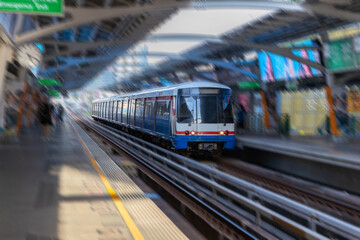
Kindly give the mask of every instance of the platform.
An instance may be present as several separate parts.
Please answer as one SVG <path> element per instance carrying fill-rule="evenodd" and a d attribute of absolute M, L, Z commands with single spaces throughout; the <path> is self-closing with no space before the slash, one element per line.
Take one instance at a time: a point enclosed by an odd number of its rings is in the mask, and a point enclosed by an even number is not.
<path fill-rule="evenodd" d="M 5 144 L 0 145 L 0 239 L 13 240 L 23 239 L 28 240 L 67 240 L 74 239 L 78 240 L 133 239 L 188 239 L 176 226 L 155 204 L 86 134 L 79 126 L 67 119 L 64 124 L 53 129 L 52 139 L 48 142 L 42 142 L 40 136 L 40 129 L 35 128 L 30 131 L 26 131 L 17 143 Z"/>
<path fill-rule="evenodd" d="M 319 137 L 293 136 L 289 137 L 269 136 L 243 135 L 237 137 L 237 145 L 239 148 L 246 147 L 258 149 L 271 152 L 309 160 L 356 170 L 360 170 L 360 140 L 354 139 L 350 139 L 345 142 L 334 142 L 331 138 Z"/>

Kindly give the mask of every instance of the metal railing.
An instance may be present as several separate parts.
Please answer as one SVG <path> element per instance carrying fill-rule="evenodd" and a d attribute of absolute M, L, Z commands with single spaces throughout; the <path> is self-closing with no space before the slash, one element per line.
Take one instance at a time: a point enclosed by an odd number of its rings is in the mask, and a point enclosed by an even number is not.
<path fill-rule="evenodd" d="M 287 198 L 225 173 L 192 160 L 120 131 L 103 124 L 85 120 L 87 125 L 91 125 L 125 143 L 128 151 L 132 151 L 144 157 L 152 164 L 163 170 L 163 173 L 176 182 L 184 185 L 203 196 L 214 199 L 236 215 L 261 228 L 282 239 L 325 239 L 329 238 L 352 239 L 357 239 L 360 234 L 360 228 L 328 215 Z"/>

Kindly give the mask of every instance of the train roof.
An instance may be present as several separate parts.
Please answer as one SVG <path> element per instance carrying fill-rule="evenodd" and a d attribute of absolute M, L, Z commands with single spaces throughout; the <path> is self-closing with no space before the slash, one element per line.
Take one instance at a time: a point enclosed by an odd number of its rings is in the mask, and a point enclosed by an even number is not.
<path fill-rule="evenodd" d="M 220 88 L 229 89 L 231 88 L 227 86 L 222 84 L 211 82 L 205 81 L 203 81 L 199 82 L 189 82 L 170 86 L 158 88 L 149 89 L 131 93 L 119 95 L 112 96 L 107 98 L 97 99 L 92 102 L 95 102 L 101 100 L 110 100 L 129 97 L 136 95 L 141 95 L 145 97 L 154 97 L 150 95 L 153 95 L 157 93 L 169 93 L 171 92 L 172 94 L 177 91 L 176 90 L 180 89 L 189 88 L 205 88 L 203 87 L 210 88 Z M 166 96 L 167 95 L 163 94 L 162 96 Z"/>

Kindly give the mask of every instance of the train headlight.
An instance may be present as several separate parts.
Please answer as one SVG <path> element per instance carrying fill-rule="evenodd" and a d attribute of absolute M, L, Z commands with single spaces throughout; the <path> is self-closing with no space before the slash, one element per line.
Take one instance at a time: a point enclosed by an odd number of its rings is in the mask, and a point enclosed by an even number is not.
<path fill-rule="evenodd" d="M 196 132 L 192 130 L 191 133 L 191 135 L 195 135 L 196 133 Z"/>
<path fill-rule="evenodd" d="M 187 130 L 185 131 L 185 135 L 189 135 L 190 132 Z"/>
<path fill-rule="evenodd" d="M 224 135 L 226 133 L 224 131 L 220 131 L 219 133 L 220 135 Z"/>
<path fill-rule="evenodd" d="M 229 135 L 229 131 L 227 129 L 225 132 L 225 135 Z"/>

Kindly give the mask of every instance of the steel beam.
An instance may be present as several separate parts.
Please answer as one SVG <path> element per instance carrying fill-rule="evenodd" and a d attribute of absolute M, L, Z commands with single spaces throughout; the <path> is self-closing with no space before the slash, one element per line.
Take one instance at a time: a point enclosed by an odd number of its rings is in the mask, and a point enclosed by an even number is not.
<path fill-rule="evenodd" d="M 226 9 L 231 8 L 238 8 L 245 9 L 243 8 L 256 9 L 265 9 L 272 10 L 283 9 L 290 10 L 303 11 L 303 8 L 298 4 L 291 2 L 280 1 L 266 0 L 236 0 L 238 1 L 230 0 L 207 0 L 205 1 L 193 1 L 191 6 L 198 9 L 208 9 L 213 8 L 217 9 L 226 8 Z"/>
<path fill-rule="evenodd" d="M 171 53 L 161 52 L 134 52 L 130 53 L 122 54 L 123 57 L 143 56 L 154 57 L 166 57 L 175 60 L 187 60 L 197 62 L 206 63 L 206 64 L 210 63 L 216 66 L 231 70 L 254 78 L 258 79 L 257 75 L 239 68 L 234 64 L 230 62 L 227 62 L 220 60 L 209 59 L 196 56 L 182 55 L 175 54 Z M 67 58 L 59 57 L 58 60 L 67 62 L 68 63 L 58 67 L 54 67 L 43 72 L 43 74 L 50 74 L 58 70 L 64 70 L 73 66 L 84 63 L 90 62 L 94 62 L 105 61 L 118 56 L 116 55 L 108 55 L 108 56 L 89 58 L 90 59 L 76 58 Z"/>
<path fill-rule="evenodd" d="M 360 22 L 360 14 L 358 13 L 343 10 L 339 9 L 334 6 L 330 4 L 315 2 L 308 3 L 304 2 L 301 6 L 308 11 L 313 12 L 313 13 L 326 16 L 344 20 L 351 22 Z"/>
<path fill-rule="evenodd" d="M 140 6 L 138 5 L 126 7 L 100 8 L 78 8 L 68 7 L 65 9 L 65 13 L 69 14 L 73 17 L 69 20 L 68 20 L 55 25 L 46 26 L 40 29 L 29 32 L 16 37 L 15 42 L 19 44 L 30 41 L 33 41 L 39 38 L 68 28 L 72 28 L 81 25 L 91 23 L 116 17 L 145 13 L 146 12 L 154 12 L 170 10 L 178 8 L 195 8 L 199 9 L 218 8 L 248 8 L 271 9 L 283 9 L 300 11 L 304 9 L 300 6 L 301 5 L 276 1 L 255 1 L 257 0 L 249 1 L 250 0 L 242 1 L 213 1 L 209 0 L 205 1 L 181 1 L 168 0 L 150 5 L 146 5 Z"/>

